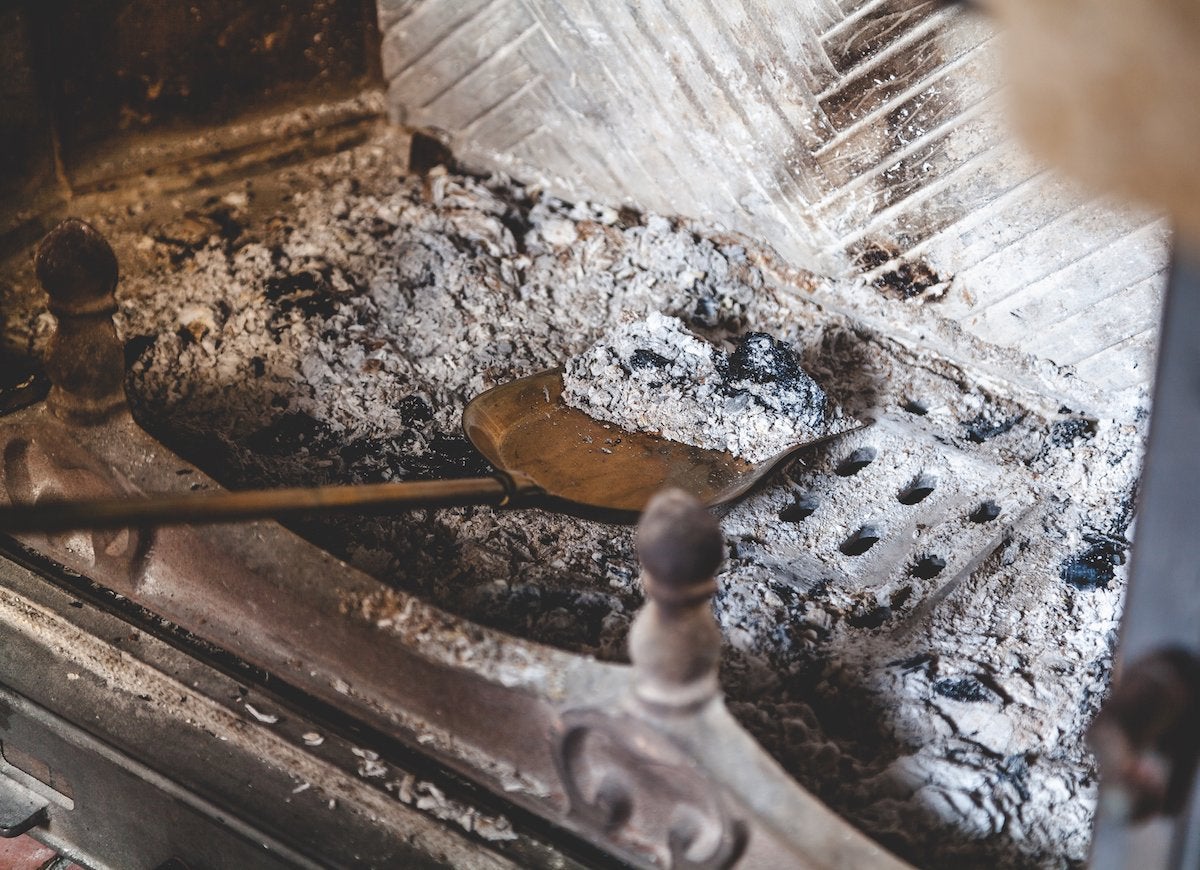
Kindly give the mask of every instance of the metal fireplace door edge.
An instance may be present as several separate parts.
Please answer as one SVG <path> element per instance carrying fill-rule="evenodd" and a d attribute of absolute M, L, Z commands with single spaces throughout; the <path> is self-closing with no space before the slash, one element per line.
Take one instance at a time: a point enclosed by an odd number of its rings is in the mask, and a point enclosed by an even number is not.
<path fill-rule="evenodd" d="M 396 799 L 357 773 L 345 743 L 324 729 L 319 750 L 295 739 L 295 733 L 320 726 L 291 714 L 277 725 L 248 720 L 233 698 L 269 707 L 235 680 L 129 624 L 124 618 L 79 598 L 15 562 L 0 559 L 0 811 L 6 811 L 0 836 L 15 835 L 17 821 L 35 838 L 93 869 L 159 867 L 176 858 L 195 870 L 210 867 L 264 868 L 354 866 L 459 867 L 486 870 L 518 866 L 465 834 Z M 22 795 L 26 808 L 20 816 L 7 814 L 16 807 L 1 796 Z"/>
<path fill-rule="evenodd" d="M 271 676 L 401 739 L 502 797 L 638 866 L 881 867 L 897 863 L 792 781 L 734 721 L 718 698 L 694 711 L 662 717 L 631 703 L 632 669 L 544 647 L 466 622 L 370 578 L 271 521 L 236 525 L 128 530 L 23 537 L 23 544 L 265 671 Z M 42 403 L 0 419 L 0 495 L 11 501 L 177 491 L 218 485 L 142 431 L 126 410 L 89 425 L 64 422 Z M 669 803 L 650 812 L 589 812 L 581 805 L 603 803 L 617 782 L 626 804 Z M 645 773 L 656 765 L 678 772 L 668 789 Z M 711 839 L 713 830 L 736 830 L 734 849 Z M 600 745 L 602 760 L 585 758 Z M 569 759 L 584 759 L 582 768 L 572 768 Z"/>

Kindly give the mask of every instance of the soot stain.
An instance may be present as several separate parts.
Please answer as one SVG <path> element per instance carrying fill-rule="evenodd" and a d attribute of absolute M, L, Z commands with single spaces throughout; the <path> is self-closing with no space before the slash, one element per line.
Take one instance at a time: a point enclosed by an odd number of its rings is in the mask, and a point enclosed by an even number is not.
<path fill-rule="evenodd" d="M 278 417 L 266 426 L 254 432 L 246 438 L 245 443 L 248 448 L 256 453 L 268 455 L 289 455 L 306 448 L 320 448 L 331 439 L 332 431 L 328 425 L 301 411 L 292 411 Z"/>
<path fill-rule="evenodd" d="M 963 422 L 965 438 L 971 442 L 980 444 L 1011 431 L 1014 427 L 1024 419 L 1024 413 L 998 419 L 985 413 L 981 413 L 971 420 Z"/>
<path fill-rule="evenodd" d="M 264 293 L 281 314 L 297 309 L 305 317 L 328 319 L 335 314 L 342 299 L 363 292 L 364 288 L 361 281 L 335 265 L 324 262 L 316 262 L 294 272 L 269 278 L 264 282 Z"/>
<path fill-rule="evenodd" d="M 874 285 L 883 295 L 902 300 L 911 300 L 922 296 L 931 288 L 942 284 L 946 281 L 923 261 L 902 262 L 895 267 L 884 272 L 875 278 Z"/>
<path fill-rule="evenodd" d="M 872 280 L 872 286 L 886 297 L 906 301 L 924 296 L 929 289 L 945 283 L 948 279 L 938 273 L 924 261 L 919 259 L 902 259 L 900 251 L 893 246 L 870 242 L 855 257 L 855 264 L 864 272 L 872 272 L 893 263 L 891 267 L 883 270 Z"/>

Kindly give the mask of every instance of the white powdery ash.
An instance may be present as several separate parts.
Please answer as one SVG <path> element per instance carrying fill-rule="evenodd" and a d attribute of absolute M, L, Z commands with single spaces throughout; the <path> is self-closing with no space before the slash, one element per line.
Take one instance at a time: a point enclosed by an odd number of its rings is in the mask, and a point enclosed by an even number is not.
<path fill-rule="evenodd" d="M 730 356 L 691 333 L 679 319 L 652 311 L 645 319 L 616 324 L 595 345 L 569 361 L 564 370 L 563 400 L 593 417 L 628 430 L 656 434 L 667 439 L 711 450 L 725 451 L 753 462 L 765 461 L 801 444 L 832 434 L 837 415 L 829 413 L 825 394 L 797 367 L 786 380 L 772 371 L 774 343 L 765 335 L 750 336 L 741 346 L 749 370 L 766 373 L 758 378 L 730 376 Z"/>

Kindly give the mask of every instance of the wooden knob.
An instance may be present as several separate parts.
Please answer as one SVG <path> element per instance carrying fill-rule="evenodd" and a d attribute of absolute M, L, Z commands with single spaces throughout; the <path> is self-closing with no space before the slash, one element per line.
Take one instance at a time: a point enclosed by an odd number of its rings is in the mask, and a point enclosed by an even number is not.
<path fill-rule="evenodd" d="M 114 293 L 118 278 L 118 264 L 112 248 L 96 229 L 82 220 L 71 218 L 60 223 L 41 241 L 36 256 L 36 271 L 39 281 L 49 296 L 49 308 L 58 320 L 56 331 L 48 345 L 45 369 L 52 386 L 47 402 L 55 414 L 72 422 L 83 423 L 98 422 L 125 408 L 123 349 L 111 319 L 117 308 Z"/>
<path fill-rule="evenodd" d="M 707 598 L 716 591 L 714 575 L 723 558 L 723 540 L 718 523 L 697 499 L 678 489 L 661 491 L 651 499 L 638 526 L 636 543 L 640 560 L 645 570 L 643 579 L 648 595 L 663 604 L 687 603 L 693 600 Z"/>
<path fill-rule="evenodd" d="M 724 545 L 718 522 L 695 498 L 677 489 L 660 492 L 649 502 L 638 528 L 637 541 L 643 572 L 642 578 L 648 599 L 635 621 L 630 634 L 630 652 L 635 671 L 635 697 L 656 713 L 688 713 L 718 696 L 717 672 L 722 638 L 711 609 L 711 597 L 717 588 L 714 575 L 722 560 Z"/>
<path fill-rule="evenodd" d="M 36 269 L 38 280 L 49 295 L 51 311 L 57 315 L 68 314 L 111 313 L 116 311 L 114 293 L 118 278 L 118 264 L 111 246 L 94 227 L 81 219 L 67 218 L 44 237 L 37 250 Z"/>

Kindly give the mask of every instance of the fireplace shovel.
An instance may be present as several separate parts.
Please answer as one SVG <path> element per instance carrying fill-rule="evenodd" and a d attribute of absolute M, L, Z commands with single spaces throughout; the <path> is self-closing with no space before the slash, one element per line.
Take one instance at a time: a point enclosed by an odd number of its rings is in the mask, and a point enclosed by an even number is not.
<path fill-rule="evenodd" d="M 43 501 L 0 507 L 0 532 L 48 532 L 278 518 L 312 512 L 386 512 L 402 509 L 476 505 L 542 509 L 616 523 L 633 523 L 653 494 L 666 487 L 681 488 L 709 507 L 735 502 L 800 451 L 859 427 L 856 423 L 787 450 L 761 463 L 750 463 L 725 452 L 702 449 L 642 433 L 630 433 L 598 421 L 561 402 L 561 370 L 550 370 L 503 384 L 474 398 L 463 412 L 463 430 L 474 446 L 498 471 L 480 478 L 287 488 L 256 491 L 166 494 L 90 500 Z"/>

